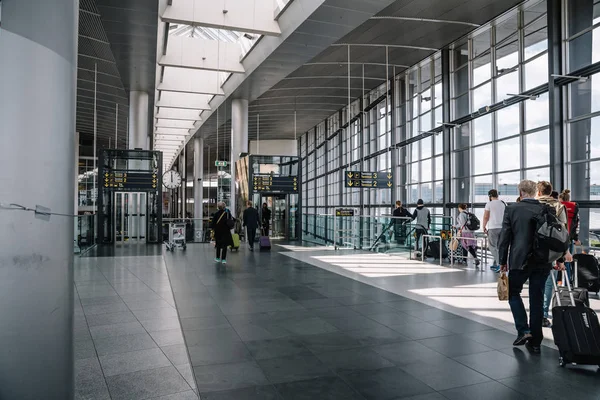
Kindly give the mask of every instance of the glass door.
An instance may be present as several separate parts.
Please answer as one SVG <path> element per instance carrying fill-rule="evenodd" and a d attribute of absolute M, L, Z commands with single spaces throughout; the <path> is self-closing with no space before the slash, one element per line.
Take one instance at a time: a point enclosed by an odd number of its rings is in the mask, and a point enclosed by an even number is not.
<path fill-rule="evenodd" d="M 286 217 L 287 213 L 287 203 L 286 196 L 278 196 L 273 198 L 273 221 L 272 236 L 275 238 L 280 238 L 287 239 L 287 221 Z"/>
<path fill-rule="evenodd" d="M 147 193 L 143 192 L 115 192 L 114 222 L 115 232 L 115 243 L 120 244 L 133 242 L 134 243 L 146 243 L 147 217 Z"/>

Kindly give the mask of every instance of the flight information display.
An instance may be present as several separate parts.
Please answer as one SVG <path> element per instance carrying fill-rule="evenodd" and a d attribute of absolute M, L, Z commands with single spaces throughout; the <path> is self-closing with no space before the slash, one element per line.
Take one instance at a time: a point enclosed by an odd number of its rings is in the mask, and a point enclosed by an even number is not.
<path fill-rule="evenodd" d="M 268 174 L 255 174 L 253 177 L 253 186 L 254 192 L 267 192 L 290 193 L 298 193 L 298 178 L 293 176 L 275 176 Z"/>
<path fill-rule="evenodd" d="M 109 190 L 124 191 L 143 191 L 152 190 L 157 188 L 157 173 L 141 173 L 123 172 L 113 171 L 113 172 L 104 172 L 103 182 L 104 188 Z"/>

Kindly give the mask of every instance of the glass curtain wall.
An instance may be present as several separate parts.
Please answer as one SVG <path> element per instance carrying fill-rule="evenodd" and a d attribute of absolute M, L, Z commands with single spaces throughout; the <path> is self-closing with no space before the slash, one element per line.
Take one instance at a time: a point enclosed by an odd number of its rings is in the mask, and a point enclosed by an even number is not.
<path fill-rule="evenodd" d="M 521 179 L 551 180 L 551 141 L 549 125 L 549 98 L 547 84 L 549 79 L 547 1 L 528 1 L 450 45 L 450 88 L 451 110 L 450 121 L 442 120 L 442 69 L 440 52 L 390 78 L 390 93 L 386 94 L 386 84 L 381 85 L 346 107 L 304 135 L 299 142 L 303 168 L 303 214 L 332 213 L 337 206 L 359 208 L 362 214 L 375 216 L 390 212 L 395 200 L 399 199 L 412 209 L 421 198 L 435 214 L 455 214 L 456 203 L 470 203 L 481 218 L 489 189 L 498 188 L 504 201 L 513 202 L 518 196 L 517 185 Z M 600 74 L 565 86 L 564 144 L 565 187 L 572 189 L 572 196 L 582 209 L 582 230 L 584 238 L 600 243 L 600 109 Z M 564 74 L 579 70 L 600 61 L 600 3 L 593 0 L 563 0 L 565 42 L 563 46 L 566 62 Z M 394 171 L 394 191 L 345 188 L 343 173 L 347 171 Z M 443 133 L 423 134 L 440 127 L 442 121 L 456 123 L 451 130 L 451 153 L 443 154 Z M 450 210 L 444 208 L 443 200 L 444 184 L 450 186 Z M 450 157 L 450 182 L 444 182 L 444 157 Z M 521 94 L 533 89 L 539 95 L 528 97 Z"/>

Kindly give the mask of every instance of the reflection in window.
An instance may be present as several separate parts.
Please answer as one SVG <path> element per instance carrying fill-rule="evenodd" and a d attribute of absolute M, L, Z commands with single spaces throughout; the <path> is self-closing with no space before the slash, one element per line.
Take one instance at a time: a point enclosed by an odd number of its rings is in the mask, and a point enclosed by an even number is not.
<path fill-rule="evenodd" d="M 506 171 L 511 170 L 520 169 L 521 165 L 520 160 L 520 137 L 515 138 L 501 141 L 496 143 L 497 149 L 497 157 L 498 171 Z"/>
<path fill-rule="evenodd" d="M 492 145 L 490 144 L 473 148 L 472 155 L 473 153 L 472 174 L 477 175 L 491 173 L 493 169 L 493 156 Z"/>
<path fill-rule="evenodd" d="M 519 123 L 520 119 L 519 117 L 520 113 L 519 104 L 517 104 L 507 107 L 498 111 L 496 119 L 497 121 L 497 135 L 498 139 L 509 137 L 518 134 L 520 130 L 520 126 Z"/>
<path fill-rule="evenodd" d="M 529 168 L 546 165 L 550 164 L 549 131 L 547 130 L 537 132 L 525 135 L 525 148 L 526 152 L 525 167 Z"/>

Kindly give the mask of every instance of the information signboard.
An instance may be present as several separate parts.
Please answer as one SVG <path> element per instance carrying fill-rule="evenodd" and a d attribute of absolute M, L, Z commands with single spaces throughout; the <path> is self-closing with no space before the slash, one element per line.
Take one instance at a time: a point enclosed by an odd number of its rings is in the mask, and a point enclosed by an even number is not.
<path fill-rule="evenodd" d="M 143 191 L 152 190 L 157 188 L 157 173 L 143 173 L 121 172 L 116 171 L 112 172 L 104 172 L 103 182 L 104 188 L 108 190 L 125 191 Z"/>
<path fill-rule="evenodd" d="M 345 171 L 345 187 L 364 188 L 391 189 L 393 185 L 393 177 L 392 173 L 380 172 L 349 171 Z"/>
<path fill-rule="evenodd" d="M 254 192 L 266 192 L 289 193 L 298 193 L 298 178 L 293 176 L 275 176 L 268 174 L 257 174 L 253 176 L 253 186 Z"/>
<path fill-rule="evenodd" d="M 335 213 L 336 217 L 353 217 L 355 214 L 355 210 L 353 209 L 336 209 Z"/>

